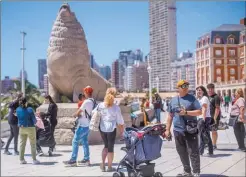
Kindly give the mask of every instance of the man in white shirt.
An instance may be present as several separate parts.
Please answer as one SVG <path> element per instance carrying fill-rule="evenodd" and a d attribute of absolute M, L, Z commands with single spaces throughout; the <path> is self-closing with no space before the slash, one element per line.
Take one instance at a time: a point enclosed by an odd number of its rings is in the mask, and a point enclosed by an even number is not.
<path fill-rule="evenodd" d="M 75 166 L 77 165 L 77 158 L 79 146 L 79 145 L 81 141 L 83 146 L 84 152 L 84 157 L 82 161 L 79 162 L 81 163 L 89 166 L 90 164 L 90 156 L 88 140 L 89 130 L 89 126 L 91 114 L 92 111 L 95 106 L 95 101 L 92 97 L 93 89 L 89 86 L 88 86 L 84 88 L 84 92 L 86 99 L 83 103 L 80 108 L 73 116 L 76 117 L 76 116 L 79 117 L 78 122 L 78 126 L 76 130 L 75 131 L 74 137 L 72 143 L 72 155 L 70 160 L 68 161 L 63 162 L 68 165 Z"/>

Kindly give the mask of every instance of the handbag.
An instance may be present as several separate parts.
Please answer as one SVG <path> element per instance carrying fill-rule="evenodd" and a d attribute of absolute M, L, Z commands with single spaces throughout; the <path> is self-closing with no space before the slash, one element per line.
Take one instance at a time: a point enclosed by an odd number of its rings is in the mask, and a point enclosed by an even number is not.
<path fill-rule="evenodd" d="M 91 118 L 90 122 L 89 129 L 93 131 L 99 131 L 99 127 L 101 118 L 101 113 L 99 109 L 99 105 L 98 105 Z"/>
<path fill-rule="evenodd" d="M 239 116 L 230 116 L 228 125 L 233 127 L 238 121 Z"/>
<path fill-rule="evenodd" d="M 196 120 L 191 120 L 193 119 L 189 120 L 187 120 L 183 117 L 185 116 L 181 116 L 184 120 L 186 127 L 186 132 L 190 134 L 198 134 L 198 121 Z M 180 100 L 178 96 L 178 104 L 181 109 L 181 107 Z"/>

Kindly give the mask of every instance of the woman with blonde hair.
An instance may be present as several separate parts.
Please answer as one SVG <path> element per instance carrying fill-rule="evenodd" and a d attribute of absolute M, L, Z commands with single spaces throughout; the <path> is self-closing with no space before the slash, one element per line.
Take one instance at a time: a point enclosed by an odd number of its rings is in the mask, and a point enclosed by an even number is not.
<path fill-rule="evenodd" d="M 245 101 L 243 97 L 243 91 L 240 87 L 240 89 L 237 89 L 235 95 L 235 101 L 233 105 L 232 104 L 231 112 L 230 116 L 233 121 L 234 119 L 233 129 L 234 127 L 234 133 L 238 143 L 239 147 L 240 150 L 244 152 L 246 151 L 245 144 L 244 145 L 245 129 L 244 124 L 245 120 L 244 119 Z"/>
<path fill-rule="evenodd" d="M 105 166 L 105 162 L 107 156 L 108 159 L 108 167 L 107 172 L 111 172 L 116 170 L 112 166 L 112 164 L 114 156 L 114 147 L 116 135 L 116 129 L 118 126 L 121 135 L 123 134 L 124 122 L 121 112 L 120 108 L 118 105 L 114 104 L 114 101 L 116 93 L 116 89 L 114 88 L 108 88 L 106 92 L 106 94 L 104 98 L 104 102 L 100 103 L 94 110 L 95 111 L 96 110 L 100 111 L 101 117 L 100 126 L 99 124 L 100 133 L 104 143 L 104 147 L 102 151 L 102 162 L 100 166 L 101 170 L 104 172 L 106 171 Z"/>

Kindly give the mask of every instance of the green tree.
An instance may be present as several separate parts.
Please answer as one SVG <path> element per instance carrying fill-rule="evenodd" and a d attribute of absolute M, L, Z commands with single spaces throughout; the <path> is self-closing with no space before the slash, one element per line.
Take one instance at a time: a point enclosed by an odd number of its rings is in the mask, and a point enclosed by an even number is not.
<path fill-rule="evenodd" d="M 41 105 L 44 99 L 41 96 L 41 94 L 36 86 L 27 80 L 25 82 L 25 96 L 28 101 L 28 106 L 32 107 L 34 110 Z M 1 109 L 1 119 L 5 117 L 6 116 L 8 112 L 8 108 L 9 104 L 17 94 L 17 92 L 21 92 L 21 82 L 18 80 L 14 80 L 15 88 L 9 91 L 10 95 L 10 96 L 1 97 L 1 103 L 4 103 L 4 105 Z"/>

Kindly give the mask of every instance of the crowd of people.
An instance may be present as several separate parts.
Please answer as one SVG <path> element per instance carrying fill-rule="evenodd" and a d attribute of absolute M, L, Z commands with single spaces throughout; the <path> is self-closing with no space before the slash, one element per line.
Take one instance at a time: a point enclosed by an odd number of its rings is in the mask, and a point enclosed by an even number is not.
<path fill-rule="evenodd" d="M 172 123 L 173 125 L 173 134 L 177 152 L 183 165 L 184 171 L 177 176 L 200 176 L 200 157 L 205 155 L 212 156 L 217 148 L 218 131 L 221 115 L 221 99 L 215 92 L 215 88 L 214 84 L 208 84 L 207 88 L 200 86 L 196 88 L 197 96 L 189 94 L 189 82 L 181 79 L 177 84 L 178 96 L 173 97 L 168 104 L 167 112 L 168 113 L 165 136 L 170 138 Z M 71 157 L 68 161 L 64 161 L 64 165 L 77 165 L 79 145 L 82 144 L 84 152 L 83 158 L 79 163 L 90 166 L 90 147 L 88 142 L 88 138 L 90 131 L 89 127 L 91 118 L 95 111 L 100 111 L 101 119 L 100 117 L 99 131 L 104 144 L 102 151 L 100 169 L 104 172 L 111 172 L 117 170 L 112 166 L 114 157 L 114 148 L 116 136 L 116 128 L 123 137 L 124 125 L 124 120 L 119 106 L 115 104 L 116 88 L 108 88 L 105 94 L 104 101 L 98 104 L 92 97 L 93 91 L 92 87 L 88 86 L 83 89 L 83 93 L 79 94 L 78 110 L 73 115 L 76 121 L 76 125 L 72 142 L 72 152 Z M 10 127 L 10 136 L 5 147 L 4 154 L 11 155 L 8 149 L 11 141 L 14 137 L 14 155 L 19 155 L 20 164 L 27 164 L 24 156 L 27 139 L 30 141 L 33 164 L 40 164 L 36 156 L 43 156 L 43 152 L 41 146 L 49 147 L 48 155 L 52 157 L 55 146 L 54 132 L 57 122 L 57 114 L 58 108 L 56 104 L 49 95 L 45 95 L 45 103 L 49 104 L 47 112 L 40 112 L 39 110 L 35 113 L 32 108 L 27 106 L 28 100 L 20 93 L 9 105 L 10 110 L 8 120 Z M 242 89 L 238 89 L 235 93 L 235 97 L 231 107 L 230 118 L 238 145 L 241 151 L 245 152 L 245 147 L 244 140 L 245 134 L 244 121 L 245 102 Z M 164 111 L 161 97 L 156 92 L 153 103 L 157 123 L 161 123 L 161 111 Z M 140 106 L 141 110 L 144 114 L 144 127 L 151 121 L 148 117 L 146 110 L 150 105 L 149 101 L 144 97 Z M 43 135 L 52 137 L 49 141 L 41 139 Z M 18 151 L 18 138 L 20 135 L 20 154 Z M 50 130 L 49 135 L 44 133 L 44 129 Z M 203 153 L 208 146 L 208 154 Z M 108 159 L 107 168 L 105 162 L 106 158 Z M 225 100 L 227 105 L 228 98 Z M 49 126 L 50 128 L 43 128 Z"/>
<path fill-rule="evenodd" d="M 168 113 L 166 136 L 170 136 L 170 130 L 173 123 L 173 131 L 176 147 L 178 153 L 184 169 L 183 173 L 178 174 L 177 176 L 200 176 L 200 155 L 204 156 L 204 151 L 206 144 L 208 147 L 208 156 L 213 156 L 214 152 L 217 148 L 217 143 L 218 135 L 217 131 L 220 123 L 221 111 L 220 107 L 221 101 L 220 97 L 215 92 L 215 84 L 208 84 L 207 88 L 200 86 L 196 88 L 197 93 L 197 97 L 194 96 L 188 93 L 189 89 L 189 82 L 182 80 L 177 83 L 177 86 L 179 95 L 171 99 L 168 109 L 169 115 Z M 245 142 L 244 144 L 245 130 L 244 123 L 246 122 L 244 118 L 245 101 L 243 97 L 243 92 L 241 88 L 235 91 L 235 99 L 231 108 L 230 119 L 232 119 L 232 124 L 237 141 L 239 150 L 245 152 Z M 212 139 L 210 135 L 210 130 L 212 133 Z"/>

